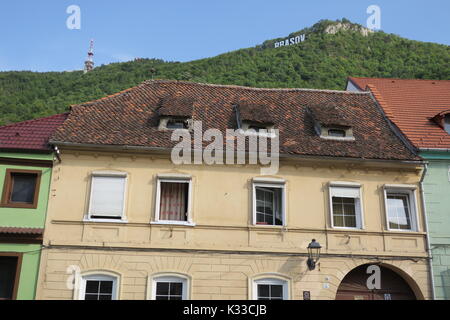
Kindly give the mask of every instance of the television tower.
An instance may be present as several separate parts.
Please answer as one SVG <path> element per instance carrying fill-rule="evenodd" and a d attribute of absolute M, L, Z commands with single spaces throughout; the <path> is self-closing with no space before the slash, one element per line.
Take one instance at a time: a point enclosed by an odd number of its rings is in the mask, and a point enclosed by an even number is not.
<path fill-rule="evenodd" d="M 94 60 L 93 62 L 94 53 L 93 49 L 94 45 L 94 41 L 93 38 L 90 42 L 90 47 L 89 49 L 87 58 L 85 62 L 84 74 L 93 70 L 94 66 Z"/>

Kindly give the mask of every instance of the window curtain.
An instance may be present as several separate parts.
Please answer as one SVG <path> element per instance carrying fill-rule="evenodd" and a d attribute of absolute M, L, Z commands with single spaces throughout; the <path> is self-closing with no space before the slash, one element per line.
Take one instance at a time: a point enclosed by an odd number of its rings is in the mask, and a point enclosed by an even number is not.
<path fill-rule="evenodd" d="M 186 183 L 172 183 L 162 182 L 161 185 L 160 215 L 159 218 L 161 220 L 178 221 L 186 221 L 186 214 L 187 210 L 186 205 Z"/>

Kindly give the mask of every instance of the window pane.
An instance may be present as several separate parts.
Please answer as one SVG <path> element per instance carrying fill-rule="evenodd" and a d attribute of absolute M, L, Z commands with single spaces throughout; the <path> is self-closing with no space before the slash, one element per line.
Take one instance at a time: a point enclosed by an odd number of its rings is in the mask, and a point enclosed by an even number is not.
<path fill-rule="evenodd" d="M 94 216 L 117 217 L 121 217 L 124 203 L 125 181 L 125 177 L 101 176 L 93 176 L 92 191 L 92 195 L 90 213 Z"/>
<path fill-rule="evenodd" d="M 268 285 L 258 285 L 258 297 L 269 297 L 270 295 L 270 286 Z"/>
<path fill-rule="evenodd" d="M 352 216 L 345 216 L 344 219 L 344 223 L 345 227 L 354 227 L 352 228 L 356 227 L 356 217 Z"/>
<path fill-rule="evenodd" d="M 113 288 L 113 282 L 111 281 L 102 281 L 100 287 L 100 293 L 105 294 L 105 293 L 110 294 L 112 294 Z"/>
<path fill-rule="evenodd" d="M 0 299 L 7 299 L 9 300 L 13 298 L 13 294 L 15 281 L 16 271 L 18 260 L 16 257 L 0 257 Z"/>
<path fill-rule="evenodd" d="M 331 129 L 328 131 L 328 135 L 334 137 L 346 137 L 346 132 L 345 130 L 335 129 Z"/>
<path fill-rule="evenodd" d="M 87 281 L 86 282 L 86 293 L 93 293 L 97 294 L 99 292 L 100 282 L 101 281 L 93 281 L 89 280 Z"/>
<path fill-rule="evenodd" d="M 255 187 L 256 199 L 256 222 L 271 225 L 283 225 L 282 216 L 282 188 L 277 188 Z"/>
<path fill-rule="evenodd" d="M 334 221 L 334 226 L 340 227 L 344 227 L 344 220 L 343 216 L 335 216 L 333 217 Z"/>
<path fill-rule="evenodd" d="M 333 216 L 333 220 L 334 226 L 339 227 L 346 227 L 355 228 L 357 227 L 356 210 L 356 199 L 352 198 L 342 197 L 333 197 L 332 200 Z"/>
<path fill-rule="evenodd" d="M 168 295 L 169 293 L 169 283 L 165 282 L 158 282 L 157 284 L 156 295 Z"/>
<path fill-rule="evenodd" d="M 86 294 L 85 296 L 85 300 L 98 300 L 98 295 L 96 294 Z"/>
<path fill-rule="evenodd" d="M 11 174 L 12 181 L 12 185 L 11 202 L 25 203 L 32 204 L 34 201 L 34 193 L 35 193 L 37 174 L 15 173 Z"/>
<path fill-rule="evenodd" d="M 407 230 L 411 230 L 410 212 L 409 197 L 407 194 L 388 194 L 387 197 L 388 215 L 389 221 L 389 225 L 391 229 Z"/>
<path fill-rule="evenodd" d="M 187 221 L 188 196 L 189 188 L 189 183 L 183 183 L 161 182 L 160 185 L 160 214 L 159 219 L 169 221 Z"/>
<path fill-rule="evenodd" d="M 271 297 L 274 298 L 282 298 L 283 296 L 283 287 L 280 285 L 271 285 Z"/>
<path fill-rule="evenodd" d="M 169 300 L 169 296 L 158 296 L 158 294 L 155 298 L 155 300 Z"/>
<path fill-rule="evenodd" d="M 112 295 L 100 295 L 98 300 L 112 300 Z"/>
<path fill-rule="evenodd" d="M 170 294 L 172 295 L 176 295 L 181 296 L 182 294 L 182 283 L 171 283 L 170 288 Z"/>

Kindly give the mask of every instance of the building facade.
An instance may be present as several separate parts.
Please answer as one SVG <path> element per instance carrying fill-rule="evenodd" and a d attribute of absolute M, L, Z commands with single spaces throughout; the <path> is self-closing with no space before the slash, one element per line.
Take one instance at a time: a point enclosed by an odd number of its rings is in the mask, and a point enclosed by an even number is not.
<path fill-rule="evenodd" d="M 57 126 L 63 122 L 64 116 L 55 116 L 41 119 L 0 127 L 0 186 L 2 187 L 0 209 L 0 300 L 31 300 L 35 298 L 36 288 L 48 200 L 49 189 L 54 155 L 47 144 L 50 134 Z"/>
<path fill-rule="evenodd" d="M 349 78 L 348 90 L 357 91 L 367 90 L 372 92 L 396 130 L 402 134 L 404 138 L 428 164 L 423 183 L 426 205 L 426 209 L 432 256 L 434 293 L 436 299 L 445 300 L 450 299 L 450 148 L 450 81 L 355 78 Z"/>
<path fill-rule="evenodd" d="M 258 89 L 167 81 L 148 81 L 139 86 L 103 99 L 73 107 L 67 119 L 51 138 L 51 143 L 58 147 L 61 161 L 54 164 L 38 286 L 37 299 L 392 299 L 427 299 L 431 297 L 426 229 L 423 212 L 420 181 L 424 171 L 422 161 L 408 149 L 389 127 L 369 93 L 291 89 L 287 90 Z M 171 138 L 175 131 L 196 136 L 197 120 L 202 122 L 201 136 L 207 135 L 207 129 L 218 129 L 225 138 L 216 145 L 215 153 L 226 142 L 240 139 L 225 129 L 234 129 L 250 141 L 251 137 L 279 139 L 279 169 L 268 174 L 261 170 L 267 163 L 214 164 L 194 163 L 175 164 L 172 150 L 178 143 Z M 315 268 L 309 268 L 307 247 L 314 240 L 322 246 Z M 208 150 L 208 143 L 198 145 L 189 138 L 195 155 Z M 372 273 L 380 276 L 380 283 L 371 288 L 366 285 Z M 236 146 L 236 157 L 245 152 Z"/>

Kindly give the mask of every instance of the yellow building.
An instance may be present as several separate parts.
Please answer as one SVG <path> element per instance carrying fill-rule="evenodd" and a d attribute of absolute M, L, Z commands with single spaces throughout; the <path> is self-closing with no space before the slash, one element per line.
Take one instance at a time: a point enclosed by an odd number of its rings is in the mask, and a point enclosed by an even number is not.
<path fill-rule="evenodd" d="M 370 94 L 296 89 L 258 89 L 167 81 L 148 81 L 139 86 L 100 100 L 72 107 L 69 117 L 52 137 L 52 143 L 58 147 L 61 161 L 54 165 L 38 288 L 37 299 L 359 299 L 429 299 L 430 292 L 426 226 L 422 212 L 421 181 L 423 170 L 422 163 L 402 142 L 391 129 Z M 260 169 L 269 163 L 209 164 L 205 150 L 203 163 L 175 164 L 172 150 L 177 143 L 171 137 L 176 128 L 195 137 L 200 121 L 203 127 L 199 137 L 213 127 L 223 133 L 224 140 L 216 145 L 216 157 L 219 145 L 238 140 L 225 129 L 235 129 L 248 139 L 265 137 L 268 141 L 279 140 L 279 163 L 272 157 L 272 173 Z M 308 246 L 313 239 L 322 246 L 315 268 L 308 266 Z M 269 150 L 275 155 L 276 144 Z"/>

